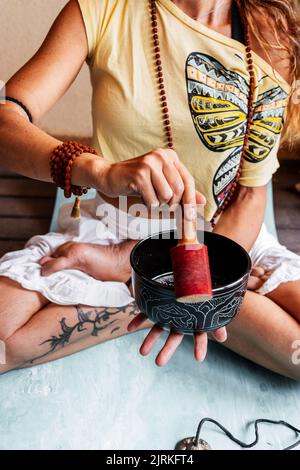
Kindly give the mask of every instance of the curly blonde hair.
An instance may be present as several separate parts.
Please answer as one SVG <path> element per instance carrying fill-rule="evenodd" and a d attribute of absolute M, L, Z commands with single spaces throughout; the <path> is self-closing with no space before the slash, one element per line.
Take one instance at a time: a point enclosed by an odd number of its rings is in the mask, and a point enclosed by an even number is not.
<path fill-rule="evenodd" d="M 278 50 L 283 50 L 287 52 L 290 59 L 291 68 L 292 90 L 291 97 L 289 103 L 285 127 L 281 143 L 291 146 L 300 141 L 300 103 L 297 102 L 297 86 L 299 95 L 300 79 L 300 31 L 299 0 L 240 0 L 243 6 L 252 32 L 265 48 L 275 48 Z M 271 32 L 275 41 L 272 45 L 262 37 L 261 37 L 255 26 L 255 19 L 252 12 L 259 13 L 271 27 Z"/>

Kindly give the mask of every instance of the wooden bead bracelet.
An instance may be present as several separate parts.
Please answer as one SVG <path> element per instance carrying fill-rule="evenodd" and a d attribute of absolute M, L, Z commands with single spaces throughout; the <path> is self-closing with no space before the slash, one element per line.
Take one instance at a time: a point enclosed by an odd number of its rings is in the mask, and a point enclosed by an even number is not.
<path fill-rule="evenodd" d="M 56 186 L 64 190 L 64 197 L 69 198 L 73 195 L 77 196 L 70 216 L 77 219 L 80 217 L 80 196 L 86 194 L 90 188 L 73 185 L 71 182 L 71 175 L 72 167 L 76 158 L 84 153 L 88 153 L 98 155 L 96 150 L 87 145 L 81 144 L 74 141 L 67 141 L 55 148 L 50 157 L 50 166 L 51 176 Z"/>

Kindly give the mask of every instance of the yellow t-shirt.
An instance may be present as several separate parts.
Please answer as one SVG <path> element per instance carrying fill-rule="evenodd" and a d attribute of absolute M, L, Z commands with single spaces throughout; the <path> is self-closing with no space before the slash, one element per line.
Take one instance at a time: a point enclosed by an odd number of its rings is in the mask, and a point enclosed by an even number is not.
<path fill-rule="evenodd" d="M 208 201 L 205 212 L 205 220 L 210 220 L 230 189 L 239 165 L 245 132 L 249 86 L 249 75 L 245 58 L 245 47 L 237 41 L 207 28 L 189 17 L 170 0 L 157 0 L 162 62 L 175 148 L 181 160 L 194 176 L 198 190 L 204 194 Z M 93 120 L 94 130 L 93 143 L 106 159 L 115 162 L 141 155 L 156 148 L 166 147 L 154 60 L 148 0 L 79 0 L 88 38 L 89 48 L 88 63 L 90 67 L 93 90 Z M 253 52 L 256 85 L 255 92 L 255 112 L 247 154 L 240 180 L 241 185 L 252 187 L 266 185 L 278 167 L 277 152 L 291 86 L 265 61 Z"/>

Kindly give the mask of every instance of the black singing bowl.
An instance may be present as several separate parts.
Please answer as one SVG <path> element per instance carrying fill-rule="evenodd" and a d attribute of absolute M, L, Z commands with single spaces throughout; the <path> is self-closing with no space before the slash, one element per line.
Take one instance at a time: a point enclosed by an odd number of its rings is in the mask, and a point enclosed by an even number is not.
<path fill-rule="evenodd" d="M 191 334 L 202 331 L 213 331 L 230 323 L 238 312 L 245 294 L 251 267 L 251 261 L 246 251 L 239 245 L 226 237 L 205 231 L 205 243 L 208 248 L 213 288 L 213 296 L 212 300 L 196 303 L 180 303 L 176 301 L 172 278 L 172 270 L 170 249 L 178 243 L 174 231 L 167 231 L 147 238 L 141 241 L 136 245 L 131 254 L 132 278 L 135 299 L 138 307 L 150 320 L 166 329 L 186 334 Z"/>

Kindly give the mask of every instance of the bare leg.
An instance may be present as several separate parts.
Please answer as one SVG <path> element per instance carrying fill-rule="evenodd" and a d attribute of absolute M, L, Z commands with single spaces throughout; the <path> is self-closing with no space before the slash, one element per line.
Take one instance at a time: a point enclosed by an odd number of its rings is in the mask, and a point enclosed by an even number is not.
<path fill-rule="evenodd" d="M 16 368 L 26 367 L 54 360 L 71 354 L 99 343 L 127 334 L 127 327 L 129 323 L 139 312 L 135 304 L 131 304 L 121 308 L 107 308 L 103 307 L 95 308 L 79 306 L 72 306 L 68 307 L 50 304 L 37 314 L 33 316 L 26 325 L 17 331 L 6 341 L 7 359 L 7 364 L 0 367 L 0 374 Z M 147 320 L 140 329 L 152 326 Z"/>
<path fill-rule="evenodd" d="M 0 340 L 5 340 L 26 323 L 35 313 L 48 304 L 48 300 L 44 298 L 41 294 L 23 289 L 19 284 L 7 278 L 0 277 Z"/>
<path fill-rule="evenodd" d="M 119 245 L 105 246 L 100 246 L 89 244 L 83 244 L 70 242 L 61 246 L 55 253 L 55 257 L 46 259 L 45 264 L 48 269 L 54 271 L 62 269 L 81 269 L 92 276 L 100 278 L 104 280 L 112 280 L 124 282 L 128 281 L 130 277 L 130 270 L 129 255 L 136 241 L 129 241 Z M 17 283 L 5 277 L 0 277 L 0 340 L 6 342 L 27 324 L 37 312 L 41 313 L 42 309 L 50 302 L 37 292 L 24 289 Z M 61 307 L 57 307 L 60 311 L 65 310 Z M 39 334 L 39 328 L 36 333 Z"/>
<path fill-rule="evenodd" d="M 127 325 L 138 312 L 134 304 L 122 309 L 106 308 L 97 309 L 86 307 L 62 307 L 50 304 L 32 317 L 30 321 L 7 340 L 8 364 L 0 369 L 2 373 L 14 368 L 27 366 L 53 360 L 127 333 Z M 280 374 L 300 380 L 300 367 L 292 363 L 292 345 L 295 340 L 300 338 L 300 327 L 297 321 L 269 299 L 248 291 L 240 314 L 234 322 L 228 328 L 228 339 L 225 344 L 228 348 L 249 359 Z M 140 328 L 149 328 L 151 323 L 147 322 Z"/>
<path fill-rule="evenodd" d="M 16 368 L 39 363 L 55 359 L 127 333 L 127 325 L 138 312 L 135 304 L 129 305 L 122 308 L 98 308 L 67 306 L 60 306 L 51 304 L 38 293 L 25 290 L 20 286 L 6 278 L 1 278 L 0 283 L 0 292 L 2 300 L 0 307 L 0 340 L 5 341 L 6 348 L 7 362 L 6 366 L 0 366 L 0 373 Z M 135 243 L 130 241 L 119 245 L 108 247 L 72 243 L 63 246 L 66 252 L 59 252 L 56 258 L 46 261 L 48 267 L 56 263 L 77 263 L 74 267 L 106 280 L 105 276 L 114 279 L 113 272 L 118 281 L 130 279 L 129 255 Z M 140 328 L 150 327 L 151 323 L 146 321 Z"/>
<path fill-rule="evenodd" d="M 228 326 L 228 338 L 224 345 L 230 349 L 254 362 L 280 374 L 299 380 L 300 380 L 300 366 L 292 363 L 292 355 L 294 351 L 292 346 L 295 340 L 300 340 L 300 325 L 295 319 L 270 299 L 252 292 L 248 291 L 240 312 L 236 319 Z"/>
<path fill-rule="evenodd" d="M 289 282 L 282 284 L 277 288 L 266 296 L 279 305 L 291 315 L 300 323 L 300 279 L 299 281 Z"/>

